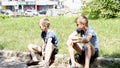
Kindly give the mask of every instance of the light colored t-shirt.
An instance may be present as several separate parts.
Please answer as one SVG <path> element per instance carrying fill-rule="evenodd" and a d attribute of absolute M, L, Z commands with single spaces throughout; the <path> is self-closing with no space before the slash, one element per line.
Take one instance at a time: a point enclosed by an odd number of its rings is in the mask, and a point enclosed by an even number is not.
<path fill-rule="evenodd" d="M 92 37 L 90 41 L 92 45 L 96 48 L 98 48 L 98 41 L 96 33 L 92 27 L 88 27 L 86 33 L 85 33 L 82 31 L 75 30 L 78 32 L 76 33 L 79 33 L 82 38 L 86 38 L 90 33 L 92 36 Z"/>

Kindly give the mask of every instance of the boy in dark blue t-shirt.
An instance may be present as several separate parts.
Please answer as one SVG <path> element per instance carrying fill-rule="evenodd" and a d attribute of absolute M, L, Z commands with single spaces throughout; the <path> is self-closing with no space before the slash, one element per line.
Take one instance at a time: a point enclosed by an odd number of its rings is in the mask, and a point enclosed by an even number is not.
<path fill-rule="evenodd" d="M 28 48 L 32 57 L 32 59 L 34 62 L 38 62 L 38 60 L 35 55 L 34 51 L 38 51 L 38 52 L 43 54 L 41 55 L 45 57 L 43 58 L 45 58 L 43 62 L 42 61 L 43 66 L 48 67 L 49 67 L 50 61 L 50 59 L 54 50 L 57 49 L 58 40 L 57 39 L 56 34 L 50 29 L 49 28 L 50 23 L 48 19 L 46 18 L 44 18 L 40 20 L 39 23 L 40 29 L 42 30 L 41 34 L 42 42 L 42 46 L 38 46 L 31 44 L 28 45 Z"/>

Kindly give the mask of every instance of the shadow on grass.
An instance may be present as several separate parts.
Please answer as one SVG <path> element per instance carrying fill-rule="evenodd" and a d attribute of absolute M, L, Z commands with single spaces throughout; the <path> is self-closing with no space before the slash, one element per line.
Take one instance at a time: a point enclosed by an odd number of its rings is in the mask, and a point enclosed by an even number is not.
<path fill-rule="evenodd" d="M 104 52 L 103 50 L 99 50 L 99 56 L 105 57 L 108 58 L 120 58 L 120 52 L 119 51 L 117 52 L 113 52 L 112 54 Z"/>
<path fill-rule="evenodd" d="M 112 54 L 107 54 L 103 55 L 103 57 L 114 58 L 120 58 L 120 53 L 114 53 Z"/>
<path fill-rule="evenodd" d="M 120 53 L 114 53 L 108 56 L 115 58 L 120 58 Z"/>
<path fill-rule="evenodd" d="M 4 48 L 8 45 L 5 43 L 0 43 L 0 50 L 6 49 Z"/>

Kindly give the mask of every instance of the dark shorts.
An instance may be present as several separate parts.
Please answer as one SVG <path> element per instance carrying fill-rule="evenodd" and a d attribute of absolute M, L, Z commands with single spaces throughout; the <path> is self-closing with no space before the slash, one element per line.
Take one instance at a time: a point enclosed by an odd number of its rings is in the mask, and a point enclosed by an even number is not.
<path fill-rule="evenodd" d="M 82 55 L 76 54 L 75 57 L 77 62 L 83 64 L 85 63 L 85 47 L 82 47 Z M 95 52 L 94 56 L 91 57 L 90 62 L 91 63 L 93 63 L 98 56 L 98 48 L 95 48 Z"/>
<path fill-rule="evenodd" d="M 53 50 L 52 55 L 54 55 L 58 53 L 58 48 L 57 47 L 53 49 L 55 50 Z"/>

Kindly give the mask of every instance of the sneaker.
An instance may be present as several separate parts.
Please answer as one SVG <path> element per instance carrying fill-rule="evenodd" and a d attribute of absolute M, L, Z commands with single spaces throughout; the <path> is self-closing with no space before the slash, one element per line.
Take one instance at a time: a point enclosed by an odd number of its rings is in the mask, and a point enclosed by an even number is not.
<path fill-rule="evenodd" d="M 28 67 L 29 66 L 33 65 L 37 65 L 39 62 L 40 61 L 35 61 L 31 60 L 27 62 Z"/>

